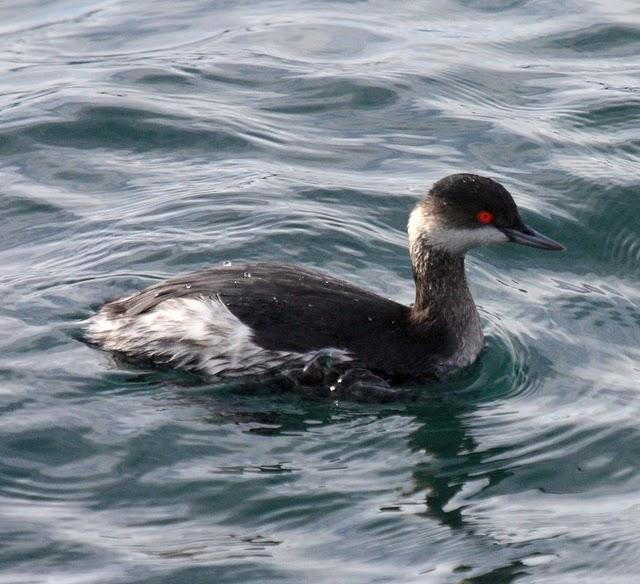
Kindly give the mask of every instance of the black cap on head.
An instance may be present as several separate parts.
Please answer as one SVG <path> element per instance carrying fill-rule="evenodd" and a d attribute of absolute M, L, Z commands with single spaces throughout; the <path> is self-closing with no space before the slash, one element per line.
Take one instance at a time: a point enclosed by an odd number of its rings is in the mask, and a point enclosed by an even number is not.
<path fill-rule="evenodd" d="M 483 227 L 483 224 L 477 221 L 477 213 L 485 211 L 490 212 L 493 217 L 492 223 L 497 227 L 519 228 L 525 226 L 519 215 L 517 207 L 510 193 L 499 183 L 489 178 L 467 173 L 449 175 L 434 184 L 425 202 L 430 212 L 438 215 L 440 220 L 444 222 L 449 226 L 463 228 Z"/>
<path fill-rule="evenodd" d="M 471 230 L 492 227 L 502 232 L 510 242 L 551 250 L 563 250 L 563 246 L 526 226 L 519 214 L 518 209 L 510 193 L 499 183 L 489 178 L 476 175 L 463 173 L 450 175 L 435 183 L 428 195 L 423 201 L 421 205 L 425 213 L 441 228 L 449 230 Z M 489 242 L 491 238 L 479 239 L 477 245 Z"/>

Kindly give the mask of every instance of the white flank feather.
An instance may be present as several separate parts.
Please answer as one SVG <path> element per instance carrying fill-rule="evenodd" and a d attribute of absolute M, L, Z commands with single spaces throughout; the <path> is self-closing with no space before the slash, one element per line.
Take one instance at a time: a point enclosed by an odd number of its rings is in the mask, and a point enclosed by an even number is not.
<path fill-rule="evenodd" d="M 231 377 L 260 374 L 286 365 L 303 366 L 315 356 L 317 352 L 304 353 L 267 350 L 254 343 L 252 330 L 235 316 L 219 298 L 204 297 L 168 298 L 149 311 L 132 317 L 114 314 L 107 306 L 87 322 L 88 339 L 106 350 L 121 353 L 131 358 L 160 360 L 179 368 L 200 371 L 212 376 Z M 344 350 L 330 350 L 331 355 L 341 362 L 350 361 L 349 355 Z"/>

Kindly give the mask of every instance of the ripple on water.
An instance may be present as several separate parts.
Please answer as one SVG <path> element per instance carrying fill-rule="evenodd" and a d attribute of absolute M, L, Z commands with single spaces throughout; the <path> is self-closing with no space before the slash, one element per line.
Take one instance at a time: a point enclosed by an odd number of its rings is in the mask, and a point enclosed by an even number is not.
<path fill-rule="evenodd" d="M 391 50 L 398 40 L 382 32 L 379 24 L 371 27 L 366 27 L 366 21 L 354 21 L 353 25 L 331 23 L 325 15 L 321 17 L 309 17 L 302 21 L 269 17 L 260 22 L 254 22 L 251 31 L 236 31 L 231 33 L 231 41 L 232 45 L 251 46 L 261 46 L 261 51 L 280 61 L 299 61 L 307 63 L 330 62 L 334 67 L 339 63 L 373 59 L 379 57 L 380 53 Z"/>
<path fill-rule="evenodd" d="M 245 151 L 251 149 L 250 143 L 235 133 L 212 127 L 206 130 L 189 127 L 188 123 L 182 124 L 175 118 L 168 124 L 158 123 L 157 117 L 144 110 L 138 110 L 121 107 L 97 107 L 85 106 L 78 113 L 76 119 L 61 121 L 40 123 L 23 130 L 24 134 L 39 144 L 65 146 L 72 138 L 76 147 L 87 149 L 102 149 L 108 144 L 110 148 L 127 150 L 135 152 L 143 148 L 145 152 L 153 148 L 168 149 L 178 146 L 183 148 L 186 142 L 192 149 L 235 151 Z"/>
<path fill-rule="evenodd" d="M 32 431 L 14 432 L 3 440 L 2 453 L 4 464 L 0 497 L 6 499 L 14 498 L 53 505 L 57 502 L 77 502 L 94 500 L 96 492 L 110 487 L 119 481 L 114 474 L 119 457 L 106 454 L 96 454 L 91 440 L 86 437 L 80 438 L 76 428 L 67 430 L 59 427 Z M 24 456 L 25 452 L 31 453 L 27 460 Z"/>
<path fill-rule="evenodd" d="M 385 1 L 324 3 L 238 2 L 135 2 L 102 2 L 97 9 L 33 0 L 27 5 L 7 3 L 2 28 L 7 64 L 0 79 L 2 190 L 0 201 L 1 317 L 0 531 L 3 580 L 42 582 L 208 582 L 396 581 L 409 582 L 635 582 L 639 568 L 640 414 L 637 386 L 640 362 L 637 221 L 638 161 L 637 2 L 464 1 L 397 5 Z M 122 296 L 162 278 L 230 260 L 282 260 L 325 269 L 385 295 L 411 302 L 412 287 L 405 240 L 406 212 L 433 179 L 466 168 L 497 177 L 515 192 L 533 226 L 567 243 L 568 251 L 558 257 L 510 246 L 480 251 L 467 262 L 487 337 L 479 362 L 443 383 L 424 384 L 416 402 L 378 405 L 315 399 L 264 386 L 213 385 L 178 374 L 135 370 L 81 343 L 80 321 L 107 298 Z"/>
<path fill-rule="evenodd" d="M 312 79 L 296 83 L 294 90 L 287 95 L 265 100 L 264 110 L 284 114 L 308 114 L 344 110 L 383 108 L 392 104 L 398 99 L 397 92 L 389 88 L 347 79 L 330 79 L 324 78 L 320 80 Z"/>
<path fill-rule="evenodd" d="M 500 318 L 484 313 L 488 330 L 486 330 L 485 346 L 478 360 L 473 366 L 455 374 L 447 380 L 444 388 L 439 384 L 427 385 L 423 395 L 428 399 L 431 392 L 443 393 L 468 404 L 480 404 L 524 397 L 537 391 L 544 384 L 539 371 L 549 364 L 541 355 L 537 354 L 531 345 L 506 328 Z"/>
<path fill-rule="evenodd" d="M 640 27 L 636 26 L 609 23 L 591 25 L 575 30 L 565 32 L 554 35 L 550 35 L 545 38 L 545 45 L 555 49 L 567 49 L 573 52 L 611 56 L 629 56 L 637 53 L 640 42 Z"/>

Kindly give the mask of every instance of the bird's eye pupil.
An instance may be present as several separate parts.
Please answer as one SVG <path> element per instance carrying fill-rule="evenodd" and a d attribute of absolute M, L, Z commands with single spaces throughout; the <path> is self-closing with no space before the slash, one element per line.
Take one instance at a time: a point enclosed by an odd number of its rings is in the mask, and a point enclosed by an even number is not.
<path fill-rule="evenodd" d="M 489 224 L 493 222 L 494 218 L 494 217 L 493 213 L 487 210 L 480 210 L 476 215 L 477 220 L 482 224 Z"/>

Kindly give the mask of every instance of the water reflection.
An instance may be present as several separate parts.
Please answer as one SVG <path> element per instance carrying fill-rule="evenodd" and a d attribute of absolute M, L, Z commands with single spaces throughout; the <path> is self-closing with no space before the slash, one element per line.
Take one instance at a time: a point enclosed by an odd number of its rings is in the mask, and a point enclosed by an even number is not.
<path fill-rule="evenodd" d="M 350 424 L 363 423 L 378 448 L 384 450 L 387 440 L 383 429 L 387 423 L 406 428 L 403 438 L 406 450 L 417 461 L 409 469 L 411 485 L 395 503 L 380 505 L 376 509 L 401 531 L 409 517 L 422 517 L 450 531 L 451 545 L 447 547 L 452 555 L 453 569 L 462 582 L 475 583 L 493 582 L 509 583 L 528 570 L 520 559 L 540 553 L 533 547 L 525 544 L 513 549 L 477 531 L 472 518 L 465 517 L 466 497 L 480 495 L 484 490 L 497 484 L 510 474 L 505 468 L 493 468 L 486 460 L 499 453 L 496 449 L 483 450 L 474 436 L 469 422 L 478 416 L 480 402 L 474 400 L 463 387 L 462 394 L 432 385 L 416 402 L 374 405 L 318 399 L 286 391 L 274 392 L 274 387 L 240 384 L 218 388 L 203 385 L 195 394 L 192 388 L 176 384 L 174 388 L 177 401 L 191 406 L 195 404 L 206 412 L 206 422 L 217 425 L 232 424 L 247 433 L 276 439 L 289 438 L 289 454 L 279 461 L 272 460 L 262 464 L 242 464 L 215 469 L 215 473 L 266 474 L 287 474 L 300 477 L 300 489 L 316 469 L 299 466 L 314 463 L 308 454 L 301 460 L 295 453 L 308 448 L 307 443 L 320 432 L 325 438 L 324 450 L 330 452 L 343 433 L 341 428 L 349 426 L 348 436 L 354 436 Z M 337 456 L 332 464 L 342 467 L 356 489 L 359 481 L 351 479 L 351 474 L 369 473 L 370 488 L 376 489 L 377 476 L 366 467 L 366 451 L 359 456 L 359 443 L 354 440 L 352 453 L 358 462 L 347 462 Z M 477 552 L 466 558 L 459 537 L 481 548 L 485 559 L 481 560 Z M 390 488 L 393 492 L 406 478 L 400 473 Z M 269 524 L 269 529 L 278 533 L 280 526 L 276 523 Z M 276 496 L 276 491 L 264 494 L 265 498 Z M 458 383 L 463 386 L 469 379 L 459 379 Z M 389 459 L 388 466 L 393 469 L 394 461 Z M 305 516 L 309 510 L 299 510 Z M 313 482 L 306 487 L 313 489 Z"/>

